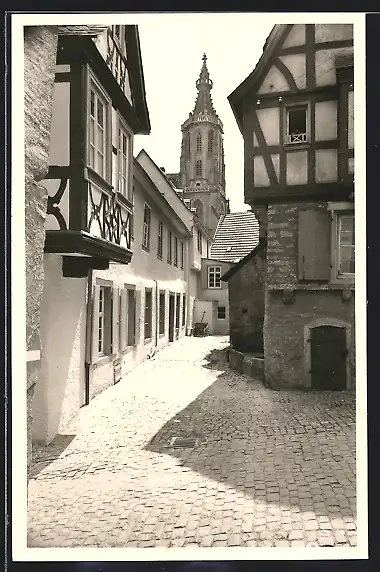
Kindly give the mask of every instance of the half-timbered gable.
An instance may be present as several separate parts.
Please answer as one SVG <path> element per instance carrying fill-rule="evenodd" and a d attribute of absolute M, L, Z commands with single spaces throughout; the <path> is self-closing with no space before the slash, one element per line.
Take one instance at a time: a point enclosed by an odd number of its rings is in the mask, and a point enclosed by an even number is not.
<path fill-rule="evenodd" d="M 55 80 L 50 153 L 50 167 L 44 183 L 49 195 L 47 212 L 45 252 L 62 254 L 65 276 L 86 275 L 90 268 L 107 269 L 110 261 L 127 264 L 132 258 L 131 231 L 130 227 L 133 209 L 132 198 L 132 157 L 134 133 L 147 134 L 151 130 L 146 102 L 138 33 L 136 26 L 110 26 L 101 34 L 94 38 L 82 36 L 63 36 L 59 41 Z"/>
<path fill-rule="evenodd" d="M 297 200 L 301 197 L 340 199 L 348 196 L 353 190 L 353 26 L 349 24 L 313 25 L 276 25 L 267 41 L 262 57 L 252 74 L 230 95 L 229 99 L 244 138 L 245 146 L 245 197 L 248 203 L 266 203 L 270 200 Z"/>

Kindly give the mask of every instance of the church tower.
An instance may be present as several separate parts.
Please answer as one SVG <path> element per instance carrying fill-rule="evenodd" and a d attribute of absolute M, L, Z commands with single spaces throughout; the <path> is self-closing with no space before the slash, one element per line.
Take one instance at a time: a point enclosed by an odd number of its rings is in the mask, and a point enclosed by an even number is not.
<path fill-rule="evenodd" d="M 225 195 L 225 171 L 223 141 L 223 125 L 214 108 L 211 96 L 211 90 L 213 86 L 207 67 L 207 57 L 204 53 L 202 67 L 196 86 L 198 92 L 194 108 L 185 122 L 181 125 L 182 135 L 182 142 L 179 175 L 168 175 L 175 185 L 182 189 L 184 199 L 190 199 L 191 208 L 196 208 L 199 216 L 207 230 L 213 236 L 219 220 L 220 216 L 229 212 L 228 200 Z"/>

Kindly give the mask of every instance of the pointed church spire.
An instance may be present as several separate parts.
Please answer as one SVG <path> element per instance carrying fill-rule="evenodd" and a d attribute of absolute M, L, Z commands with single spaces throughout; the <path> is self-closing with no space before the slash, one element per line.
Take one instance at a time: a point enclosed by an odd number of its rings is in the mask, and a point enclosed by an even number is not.
<path fill-rule="evenodd" d="M 200 75 L 196 83 L 198 93 L 193 113 L 194 114 L 206 113 L 211 114 L 215 112 L 212 101 L 210 92 L 213 86 L 213 83 L 210 77 L 207 66 L 207 57 L 205 53 L 204 53 L 202 58 L 203 62 L 201 70 Z"/>

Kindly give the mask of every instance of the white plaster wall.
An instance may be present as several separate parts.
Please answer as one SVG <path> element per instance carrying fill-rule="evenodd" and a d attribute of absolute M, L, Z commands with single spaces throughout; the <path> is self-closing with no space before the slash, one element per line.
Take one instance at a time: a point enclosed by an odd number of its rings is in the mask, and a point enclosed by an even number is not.
<path fill-rule="evenodd" d="M 46 443 L 50 442 L 78 412 L 84 401 L 84 378 L 86 319 L 86 278 L 62 278 L 62 257 L 54 254 L 44 254 L 44 283 L 43 298 L 41 308 L 41 335 L 42 355 L 40 379 L 36 386 L 33 404 L 33 439 Z"/>
<path fill-rule="evenodd" d="M 288 185 L 307 184 L 307 151 L 289 151 L 286 155 L 286 184 Z"/>
<path fill-rule="evenodd" d="M 69 118 L 70 108 L 70 82 L 54 83 L 53 94 L 53 103 L 49 155 L 49 161 L 50 165 L 60 165 L 65 166 L 69 165 L 69 136 L 70 122 Z"/>
<path fill-rule="evenodd" d="M 282 47 L 288 47 L 301 45 L 305 44 L 305 24 L 298 24 L 293 26 Z"/>
<path fill-rule="evenodd" d="M 315 103 L 315 141 L 333 140 L 337 138 L 337 101 L 324 101 Z"/>
<path fill-rule="evenodd" d="M 215 309 L 216 303 L 213 301 L 200 300 L 196 299 L 194 306 L 194 317 L 195 323 L 202 322 L 203 323 L 207 323 L 210 334 L 214 333 L 215 313 Z M 204 311 L 205 313 L 203 317 Z"/>
<path fill-rule="evenodd" d="M 274 93 L 282 91 L 287 91 L 289 88 L 286 80 L 283 74 L 279 71 L 277 67 L 272 66 L 269 70 L 260 87 L 258 94 Z"/>
<path fill-rule="evenodd" d="M 329 149 L 327 150 L 316 150 L 315 172 L 316 182 L 333 182 L 337 180 L 337 149 Z"/>
<path fill-rule="evenodd" d="M 267 145 L 279 145 L 279 130 L 280 112 L 279 107 L 271 107 L 273 108 L 259 109 L 257 110 L 257 114 L 260 125 Z"/>
<path fill-rule="evenodd" d="M 336 41 L 348 39 L 353 38 L 353 24 L 315 24 L 315 40 L 317 43 L 331 41 Z"/>
<path fill-rule="evenodd" d="M 299 89 L 306 89 L 306 56 L 304 53 L 291 55 L 280 56 L 281 61 L 285 64 L 291 73 L 296 84 Z"/>
<path fill-rule="evenodd" d="M 270 183 L 266 167 L 262 156 L 254 156 L 254 187 L 269 187 Z"/>
<path fill-rule="evenodd" d="M 229 330 L 229 309 L 228 288 L 223 289 L 210 289 L 202 290 L 201 295 L 203 301 L 211 301 L 215 303 L 213 309 L 214 314 L 213 317 L 213 321 L 212 332 L 210 328 L 210 333 L 222 335 L 228 334 Z M 217 306 L 225 306 L 226 310 L 226 318 L 223 320 L 217 318 Z"/>

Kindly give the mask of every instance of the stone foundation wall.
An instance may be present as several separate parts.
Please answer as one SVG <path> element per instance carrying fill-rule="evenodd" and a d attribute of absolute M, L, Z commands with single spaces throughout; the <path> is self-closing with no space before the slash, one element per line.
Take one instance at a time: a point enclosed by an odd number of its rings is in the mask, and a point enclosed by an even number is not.
<path fill-rule="evenodd" d="M 351 327 L 351 345 L 348 356 L 351 379 L 351 388 L 355 387 L 355 337 L 354 296 L 347 302 L 343 301 L 341 291 L 320 291 L 295 291 L 292 303 L 284 304 L 282 291 L 270 291 L 266 293 L 266 312 L 264 324 L 265 380 L 267 385 L 273 388 L 287 387 L 292 388 L 307 388 L 307 375 L 305 371 L 305 352 L 304 327 L 318 319 L 334 319 L 348 323 Z"/>
<path fill-rule="evenodd" d="M 263 346 L 264 294 L 264 253 L 261 253 L 246 262 L 228 281 L 229 293 L 230 323 L 230 341 L 233 348 L 239 351 L 246 352 L 263 352 Z"/>

